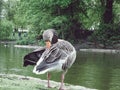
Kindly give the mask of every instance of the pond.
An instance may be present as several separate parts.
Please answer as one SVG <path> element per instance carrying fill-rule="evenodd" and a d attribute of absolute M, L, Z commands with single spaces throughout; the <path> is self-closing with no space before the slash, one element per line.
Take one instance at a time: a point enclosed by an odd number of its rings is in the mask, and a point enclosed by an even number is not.
<path fill-rule="evenodd" d="M 69 83 L 70 84 L 83 86 L 91 88 L 95 88 L 101 90 L 119 90 L 120 88 L 120 54 L 105 53 L 81 52 L 77 52 L 77 58 L 75 62 L 71 68 L 68 71 L 65 78 L 65 83 Z M 0 44 L 0 73 L 4 74 L 15 74 L 27 76 L 38 77 L 36 78 L 46 79 L 46 74 L 42 75 L 36 75 L 32 73 L 33 66 L 23 67 L 23 59 L 24 55 L 28 53 L 29 52 L 33 51 L 33 49 L 17 48 L 12 44 L 8 44 L 8 46 L 4 45 L 5 44 Z M 60 81 L 60 73 L 52 73 L 51 79 L 55 81 L 61 82 Z"/>

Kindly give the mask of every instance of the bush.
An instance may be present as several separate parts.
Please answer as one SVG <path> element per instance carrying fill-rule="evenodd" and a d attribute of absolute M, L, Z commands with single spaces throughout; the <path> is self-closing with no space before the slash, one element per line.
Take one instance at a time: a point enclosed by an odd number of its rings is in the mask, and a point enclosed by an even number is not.
<path fill-rule="evenodd" d="M 2 40 L 9 39 L 9 37 L 12 33 L 13 29 L 12 26 L 12 22 L 6 20 L 2 20 L 0 28 L 0 39 Z"/>
<path fill-rule="evenodd" d="M 108 46 L 112 46 L 117 43 L 120 43 L 119 37 L 120 39 L 120 32 L 119 34 L 120 31 L 119 26 L 111 25 L 107 24 L 109 25 L 103 25 L 97 30 L 95 30 L 92 36 L 92 40 L 100 44 L 103 44 L 105 46 L 102 48 L 106 48 Z"/>
<path fill-rule="evenodd" d="M 25 45 L 34 44 L 35 44 L 36 41 L 35 36 L 36 35 L 32 34 L 29 33 L 27 37 L 22 37 L 22 38 L 17 40 L 17 44 Z"/>

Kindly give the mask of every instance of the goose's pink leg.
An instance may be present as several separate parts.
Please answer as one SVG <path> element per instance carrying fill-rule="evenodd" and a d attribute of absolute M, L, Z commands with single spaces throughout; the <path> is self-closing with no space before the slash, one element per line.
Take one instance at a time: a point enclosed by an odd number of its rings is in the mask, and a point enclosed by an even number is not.
<path fill-rule="evenodd" d="M 50 78 L 51 76 L 49 72 L 47 74 L 48 84 L 48 88 L 51 88 L 50 83 Z"/>
<path fill-rule="evenodd" d="M 62 73 L 61 78 L 61 85 L 59 89 L 60 90 L 64 90 L 63 88 L 64 84 L 63 86 L 64 82 L 65 75 L 66 74 Z"/>

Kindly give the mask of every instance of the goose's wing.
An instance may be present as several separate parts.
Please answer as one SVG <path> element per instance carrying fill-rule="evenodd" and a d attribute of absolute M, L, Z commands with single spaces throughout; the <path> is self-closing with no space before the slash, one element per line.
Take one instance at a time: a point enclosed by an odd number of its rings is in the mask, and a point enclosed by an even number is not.
<path fill-rule="evenodd" d="M 74 62 L 76 58 L 76 51 L 72 44 L 70 42 L 63 40 L 59 39 L 58 45 L 57 46 L 63 51 L 67 54 L 67 58 L 65 62 L 62 67 L 63 70 L 65 70 L 71 67 L 71 66 Z"/>
<path fill-rule="evenodd" d="M 60 49 L 68 54 L 72 53 L 74 50 L 74 48 L 72 44 L 67 41 L 60 39 L 59 38 L 57 45 L 58 49 L 59 47 Z"/>
<path fill-rule="evenodd" d="M 51 63 L 56 62 L 56 61 L 61 59 L 67 56 L 65 52 L 62 51 L 62 50 L 55 46 L 54 46 L 50 48 L 51 49 L 45 52 L 43 57 L 45 62 L 47 63 Z"/>
<path fill-rule="evenodd" d="M 58 64 L 59 61 L 62 60 L 61 62 L 63 61 L 64 62 L 64 60 L 67 57 L 67 54 L 58 48 L 57 46 L 52 46 L 50 49 L 46 49 L 46 51 L 43 53 L 42 57 L 40 59 L 38 62 L 35 68 L 35 71 L 39 71 L 39 72 L 49 68 L 53 67 Z M 40 63 L 39 62 L 40 61 Z M 41 60 L 41 61 L 40 60 Z"/>
<path fill-rule="evenodd" d="M 24 61 L 23 66 L 32 65 L 36 65 L 37 62 L 42 55 L 45 50 L 45 47 L 41 48 L 39 48 L 32 52 L 27 54 L 27 55 L 24 56 Z"/>
<path fill-rule="evenodd" d="M 64 58 L 66 58 L 66 57 L 70 59 L 70 57 L 69 57 L 73 51 L 74 47 L 68 42 L 64 40 L 63 40 L 61 41 L 60 41 L 53 45 L 50 49 L 46 49 L 44 53 L 43 54 L 43 58 L 42 56 L 43 60 L 41 61 L 45 61 L 47 63 L 52 63 L 57 61 L 58 60 L 62 60 L 60 59 L 64 60 L 62 59 L 68 60 Z"/>
<path fill-rule="evenodd" d="M 69 68 L 70 68 L 74 61 L 76 57 L 76 52 L 73 46 L 68 42 L 64 40 L 61 40 L 56 43 L 57 44 L 51 45 L 53 46 L 49 49 L 46 49 L 37 63 L 38 64 L 34 67 L 33 72 L 37 74 L 42 74 L 48 71 L 53 71 L 50 69 L 61 69 L 65 70 Z"/>

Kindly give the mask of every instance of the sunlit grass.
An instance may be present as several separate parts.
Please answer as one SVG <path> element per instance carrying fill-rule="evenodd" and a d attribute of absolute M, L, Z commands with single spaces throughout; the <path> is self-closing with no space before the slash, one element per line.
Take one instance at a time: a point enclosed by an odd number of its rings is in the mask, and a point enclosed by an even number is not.
<path fill-rule="evenodd" d="M 24 79 L 20 79 L 16 77 L 6 77 L 2 76 L 4 77 L 0 77 L 0 90 L 58 90 L 55 88 L 48 89 L 47 87 L 41 85 L 40 82 L 33 80 Z"/>

